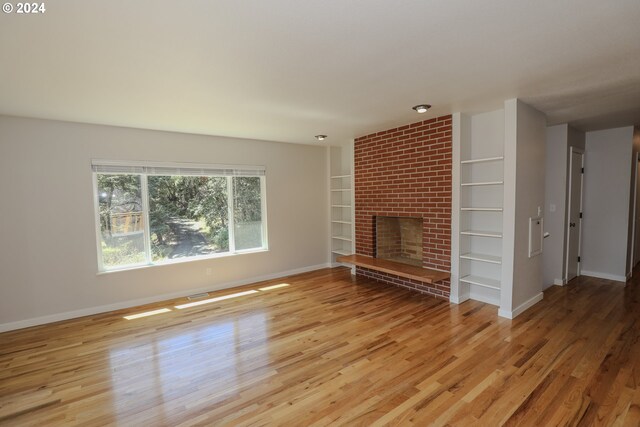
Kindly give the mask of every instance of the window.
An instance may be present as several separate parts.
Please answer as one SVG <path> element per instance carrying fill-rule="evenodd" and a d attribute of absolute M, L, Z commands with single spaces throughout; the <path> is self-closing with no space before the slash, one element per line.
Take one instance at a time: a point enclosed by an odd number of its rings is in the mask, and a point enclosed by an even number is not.
<path fill-rule="evenodd" d="M 149 210 L 149 218 L 151 242 L 151 257 L 153 262 L 225 252 L 229 252 L 228 229 L 229 222 L 227 180 L 237 178 L 217 177 L 170 176 L 148 176 Z M 262 247 L 262 235 L 257 243 L 253 248 Z"/>
<path fill-rule="evenodd" d="M 123 174 L 121 175 L 99 175 L 98 179 L 99 219 L 100 219 L 102 260 L 104 268 L 112 268 L 120 265 L 137 264 L 145 262 L 145 242 L 143 224 L 143 212 L 141 186 L 141 175 L 135 175 Z"/>
<path fill-rule="evenodd" d="M 262 219 L 261 196 L 261 182 L 259 177 L 238 177 L 233 179 L 233 191 L 234 197 L 233 216 L 235 247 L 239 250 L 249 249 L 261 245 L 262 228 L 263 224 Z"/>
<path fill-rule="evenodd" d="M 172 165 L 119 164 L 103 161 L 94 161 L 92 165 L 96 198 L 96 207 L 99 269 L 103 271 L 120 269 L 144 265 L 153 265 L 183 260 L 266 249 L 265 202 L 265 172 L 263 167 L 239 167 L 183 164 Z"/>

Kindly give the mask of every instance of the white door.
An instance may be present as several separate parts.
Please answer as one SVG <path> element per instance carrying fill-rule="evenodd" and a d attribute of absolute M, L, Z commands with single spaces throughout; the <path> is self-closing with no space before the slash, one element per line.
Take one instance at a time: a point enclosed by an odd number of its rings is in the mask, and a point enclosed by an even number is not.
<path fill-rule="evenodd" d="M 569 182 L 569 202 L 567 219 L 568 223 L 567 231 L 568 235 L 567 242 L 566 277 L 567 282 L 580 274 L 580 246 L 581 234 L 582 212 L 582 197 L 584 154 L 581 150 L 571 147 L 570 155 Z"/>

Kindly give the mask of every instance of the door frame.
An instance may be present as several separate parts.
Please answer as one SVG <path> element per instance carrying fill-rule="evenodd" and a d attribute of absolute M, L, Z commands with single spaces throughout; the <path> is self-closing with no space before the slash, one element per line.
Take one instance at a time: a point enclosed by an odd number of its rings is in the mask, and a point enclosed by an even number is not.
<path fill-rule="evenodd" d="M 574 183 L 572 182 L 573 154 L 576 153 L 582 154 L 582 161 L 580 167 L 584 169 L 585 151 L 579 148 L 571 146 L 569 152 L 569 166 L 568 173 L 569 183 L 567 197 L 567 212 L 565 224 L 566 234 L 565 268 L 564 281 L 568 283 L 568 275 L 570 244 L 570 229 L 569 225 L 571 216 L 571 196 Z M 585 173 L 581 173 L 580 178 L 580 202 L 579 211 L 583 212 L 584 175 Z M 581 252 L 582 230 L 582 223 L 583 219 L 579 217 L 578 236 L 578 255 L 580 258 Z M 578 262 L 577 273 L 576 277 L 580 277 L 581 266 L 581 262 Z"/>
<path fill-rule="evenodd" d="M 633 193 L 632 218 L 631 224 L 632 230 L 632 238 L 630 244 L 630 261 L 629 259 L 630 271 L 626 274 L 632 274 L 635 267 L 636 233 L 637 232 L 636 227 L 637 203 L 638 185 L 638 179 L 640 156 L 640 152 L 636 152 L 634 158 L 634 181 L 633 185 L 634 189 Z"/>

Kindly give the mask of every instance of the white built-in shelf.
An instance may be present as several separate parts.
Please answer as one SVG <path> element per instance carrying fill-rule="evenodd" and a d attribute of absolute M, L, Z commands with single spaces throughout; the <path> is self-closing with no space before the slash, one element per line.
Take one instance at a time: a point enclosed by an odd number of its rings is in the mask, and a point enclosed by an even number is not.
<path fill-rule="evenodd" d="M 499 232 L 491 231 L 477 230 L 464 230 L 460 232 L 461 235 L 476 236 L 484 237 L 501 238 L 503 233 Z"/>
<path fill-rule="evenodd" d="M 334 249 L 336 250 L 332 250 L 332 254 L 333 253 L 346 256 L 351 255 L 353 254 L 349 251 L 347 251 L 340 249 Z"/>
<path fill-rule="evenodd" d="M 460 116 L 457 132 L 458 150 L 454 152 L 454 160 L 458 165 L 454 177 L 457 183 L 451 191 L 458 204 L 458 211 L 451 214 L 456 221 L 455 233 L 459 243 L 453 254 L 452 265 L 452 277 L 457 278 L 451 285 L 452 294 L 458 301 L 468 298 L 500 305 L 501 301 L 509 299 L 500 294 L 502 289 L 509 290 L 510 284 L 506 277 L 501 282 L 503 262 L 502 258 L 508 245 L 502 241 L 510 238 L 509 233 L 503 233 L 505 219 L 511 214 L 509 206 L 510 200 L 504 197 L 503 191 L 511 178 L 502 172 L 504 167 L 510 156 L 504 150 L 504 138 L 500 124 L 503 115 L 496 111 L 496 115 Z M 505 264 L 509 258 L 505 256 Z"/>
<path fill-rule="evenodd" d="M 354 228 L 355 222 L 354 177 L 353 160 L 354 148 L 352 143 L 341 147 L 333 146 L 328 148 L 328 157 L 329 163 L 327 180 L 330 211 L 328 237 L 330 244 L 330 261 L 336 265 L 348 265 L 335 260 L 340 257 L 352 255 L 355 251 L 355 235 Z M 352 273 L 355 274 L 355 268 L 352 268 Z"/>
<path fill-rule="evenodd" d="M 468 275 L 461 278 L 460 277 L 460 281 L 466 283 L 483 287 L 496 290 L 501 290 L 501 282 L 498 280 L 472 275 Z"/>
<path fill-rule="evenodd" d="M 501 257 L 499 256 L 490 255 L 477 253 L 467 253 L 460 255 L 460 259 L 465 259 L 483 262 L 495 264 L 501 264 Z"/>
<path fill-rule="evenodd" d="M 483 211 L 498 212 L 502 212 L 503 209 L 499 207 L 463 207 L 462 206 L 461 211 Z"/>
<path fill-rule="evenodd" d="M 477 182 L 461 183 L 462 187 L 479 186 L 498 185 L 502 185 L 504 181 L 489 181 L 485 182 Z"/>
<path fill-rule="evenodd" d="M 485 162 L 498 161 L 502 160 L 505 158 L 503 156 L 500 156 L 496 157 L 492 157 L 473 159 L 465 160 L 461 161 L 461 164 L 469 164 Z"/>

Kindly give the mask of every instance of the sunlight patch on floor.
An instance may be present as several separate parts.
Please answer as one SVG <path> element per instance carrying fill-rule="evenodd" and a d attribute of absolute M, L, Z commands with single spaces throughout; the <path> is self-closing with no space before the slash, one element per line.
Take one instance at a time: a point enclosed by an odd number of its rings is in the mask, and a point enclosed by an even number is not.
<path fill-rule="evenodd" d="M 267 291 L 269 290 L 281 288 L 290 286 L 289 284 L 283 283 L 284 284 L 279 284 L 265 287 L 261 288 L 259 288 L 259 291 Z"/>
<path fill-rule="evenodd" d="M 238 297 L 251 294 L 258 293 L 258 290 L 251 290 L 227 295 L 208 299 L 175 306 L 178 309 L 182 309 L 201 305 L 208 304 L 214 302 Z"/>
<path fill-rule="evenodd" d="M 172 310 L 167 308 L 161 308 L 163 309 L 159 309 L 140 313 L 132 315 L 126 316 L 124 316 L 125 319 L 130 320 L 136 319 L 139 318 L 146 317 L 158 314 L 169 312 Z"/>
<path fill-rule="evenodd" d="M 202 300 L 187 303 L 174 306 L 178 310 L 202 305 L 234 298 L 257 293 L 260 291 L 267 291 L 287 287 L 291 285 L 287 283 L 278 284 L 259 288 L 257 290 L 250 290 Z M 145 312 L 127 316 L 124 316 L 125 319 L 130 320 L 154 315 L 168 312 L 172 309 L 164 308 L 161 309 Z"/>

